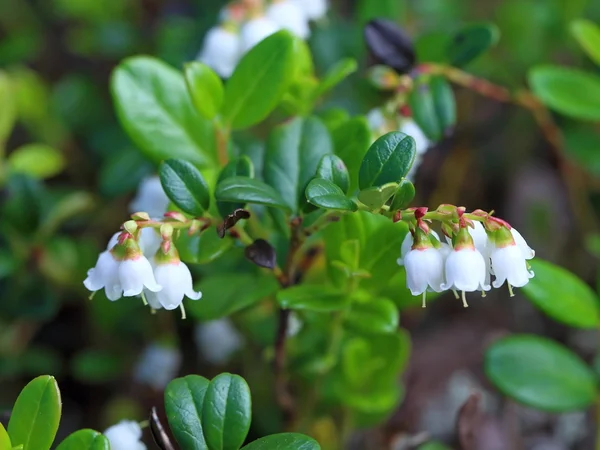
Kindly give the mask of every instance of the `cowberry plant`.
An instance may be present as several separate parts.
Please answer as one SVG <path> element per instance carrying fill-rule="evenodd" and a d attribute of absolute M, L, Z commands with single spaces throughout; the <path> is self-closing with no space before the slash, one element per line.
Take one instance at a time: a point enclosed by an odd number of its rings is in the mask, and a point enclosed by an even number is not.
<path fill-rule="evenodd" d="M 578 278 L 558 266 L 539 260 L 517 229 L 491 211 L 448 204 L 415 205 L 414 173 L 427 148 L 451 134 L 457 119 L 452 82 L 493 99 L 530 110 L 554 150 L 574 203 L 583 189 L 564 154 L 563 135 L 548 108 L 582 119 L 598 120 L 600 107 L 592 94 L 583 98 L 571 92 L 573 76 L 593 93 L 600 85 L 595 76 L 557 67 L 535 68 L 531 76 L 532 90 L 513 91 L 468 74 L 463 68 L 498 40 L 497 28 L 489 24 L 472 25 L 423 44 L 417 57 L 410 38 L 389 21 L 374 20 L 365 27 L 365 39 L 377 65 L 367 71 L 367 78 L 386 98 L 369 118 L 322 104 L 330 91 L 358 69 L 355 60 L 342 60 L 322 76 L 316 75 L 307 43 L 285 30 L 272 33 L 241 57 L 225 81 L 209 65 L 191 61 L 180 71 L 152 57 L 129 57 L 114 70 L 110 84 L 119 122 L 141 153 L 155 164 L 169 206 L 135 211 L 117 231 L 83 282 L 94 301 L 136 301 L 157 317 L 177 309 L 182 319 L 202 322 L 230 316 L 250 338 L 251 348 L 240 366 L 250 385 L 270 391 L 254 411 L 270 411 L 263 403 L 274 402 L 281 414 L 268 416 L 269 428 L 295 432 L 269 436 L 249 444 L 246 448 L 276 449 L 319 448 L 312 434 L 324 448 L 342 448 L 353 429 L 381 424 L 404 399 L 402 377 L 411 353 L 410 334 L 400 326 L 400 312 L 416 306 L 424 307 L 443 292 L 458 305 L 485 308 L 482 298 L 494 288 L 507 300 L 519 289 L 547 315 L 570 326 L 595 329 L 600 322 L 596 294 Z M 486 374 L 499 390 L 523 404 L 554 412 L 586 408 L 598 399 L 595 374 L 578 356 L 559 344 L 537 336 L 513 335 L 494 342 L 485 355 Z M 236 449 L 243 447 L 250 424 L 250 396 L 247 384 L 239 376 L 223 374 L 211 380 L 195 375 L 173 380 L 165 389 L 165 407 L 170 434 L 154 411 L 148 422 L 158 446 L 167 449 Z M 586 50 L 594 57 L 598 32 L 591 24 L 578 22 L 573 29 Z M 34 447 L 9 425 L 8 434 L 0 434 L 9 447 L 50 448 L 53 437 Z M 25 429 L 35 430 L 33 412 L 21 413 L 18 400 L 11 421 L 25 420 Z M 106 439 L 96 432 L 78 431 L 99 448 L 107 448 Z M 588 204 L 578 211 L 586 221 L 591 216 Z M 49 399 L 40 396 L 29 403 L 40 406 Z M 32 381 L 48 386 L 52 378 Z"/>

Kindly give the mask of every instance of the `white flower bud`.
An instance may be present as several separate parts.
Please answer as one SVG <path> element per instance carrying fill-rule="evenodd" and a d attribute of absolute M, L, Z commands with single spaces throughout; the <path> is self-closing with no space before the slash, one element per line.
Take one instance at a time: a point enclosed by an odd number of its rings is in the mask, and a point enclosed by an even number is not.
<path fill-rule="evenodd" d="M 302 39 L 308 38 L 310 34 L 310 29 L 308 23 L 308 19 L 305 14 L 304 10 L 291 0 L 282 0 L 273 3 L 266 9 L 266 17 L 284 29 L 286 29 L 293 33 Z"/>
<path fill-rule="evenodd" d="M 140 212 L 146 212 L 152 217 L 162 217 L 167 210 L 169 202 L 168 198 L 164 192 L 158 176 L 150 176 L 152 177 L 147 177 L 140 182 L 136 195 L 129 205 L 129 210 L 131 213 Z"/>
<path fill-rule="evenodd" d="M 109 441 L 111 450 L 147 450 L 146 445 L 140 441 L 142 434 L 141 426 L 136 421 L 122 421 L 117 424 L 112 426 L 105 430 L 103 434 Z"/>
<path fill-rule="evenodd" d="M 197 57 L 198 60 L 214 69 L 217 74 L 224 78 L 230 77 L 234 70 L 240 58 L 241 42 L 239 34 L 222 26 L 217 26 L 210 29 L 205 36 L 203 46 Z"/>

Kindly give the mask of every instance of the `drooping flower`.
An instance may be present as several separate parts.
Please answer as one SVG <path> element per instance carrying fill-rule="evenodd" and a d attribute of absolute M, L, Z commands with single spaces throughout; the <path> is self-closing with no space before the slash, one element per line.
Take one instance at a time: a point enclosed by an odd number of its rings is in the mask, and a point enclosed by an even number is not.
<path fill-rule="evenodd" d="M 239 61 L 241 54 L 241 39 L 240 35 L 234 27 L 222 25 L 218 25 L 210 29 L 205 36 L 202 48 L 197 57 L 198 60 L 214 69 L 217 74 L 224 78 L 230 77 Z"/>
<path fill-rule="evenodd" d="M 176 376 L 182 361 L 182 355 L 176 347 L 171 346 L 167 346 L 163 344 L 154 343 L 146 347 L 136 366 L 134 374 L 136 381 L 149 385 L 157 390 L 163 390 L 170 381 Z"/>
<path fill-rule="evenodd" d="M 95 267 L 91 269 L 87 272 L 87 277 L 83 283 L 88 290 L 95 292 L 104 288 L 107 298 L 112 301 L 118 300 L 122 295 L 123 290 L 121 284 L 119 276 L 119 270 L 120 261 L 117 256 L 107 249 L 99 255 Z"/>
<path fill-rule="evenodd" d="M 147 450 L 146 445 L 141 441 L 142 433 L 141 427 L 137 422 L 124 420 L 106 429 L 103 434 L 109 441 L 111 450 Z"/>
<path fill-rule="evenodd" d="M 164 308 L 168 310 L 172 310 L 181 307 L 183 316 L 185 319 L 185 311 L 182 304 L 184 297 L 188 297 L 192 300 L 199 300 L 202 296 L 201 292 L 194 290 L 191 273 L 187 265 L 180 260 L 176 247 L 172 243 L 168 243 L 169 245 L 161 247 L 160 251 L 156 254 L 153 260 L 154 270 L 154 275 L 158 283 L 162 286 L 162 290 L 155 292 L 147 292 L 147 298 L 150 305 L 155 309 Z"/>
<path fill-rule="evenodd" d="M 322 18 L 326 15 L 328 7 L 328 0 L 290 0 L 293 2 L 304 11 L 304 13 L 309 20 L 318 20 Z"/>
<path fill-rule="evenodd" d="M 138 188 L 136 195 L 131 202 L 129 206 L 130 213 L 141 212 L 147 212 L 150 217 L 162 217 L 168 208 L 169 200 L 164 191 L 158 176 L 151 176 L 143 179 Z"/>
<path fill-rule="evenodd" d="M 496 278 L 493 283 L 494 288 L 498 288 L 506 281 L 511 296 L 513 296 L 512 287 L 521 287 L 527 284 L 534 275 L 532 271 L 528 270 L 526 261 L 526 257 L 524 253 L 517 243 L 512 232 L 503 227 L 494 232 L 494 247 L 491 253 L 491 264 Z"/>
<path fill-rule="evenodd" d="M 240 32 L 241 40 L 241 49 L 243 55 L 257 44 L 267 37 L 281 29 L 279 25 L 268 18 L 263 16 L 256 17 L 249 20 L 243 25 Z"/>
<path fill-rule="evenodd" d="M 486 264 L 483 255 L 476 249 L 471 236 L 467 228 L 461 228 L 456 238 L 453 251 L 448 256 L 445 263 L 445 278 L 446 282 L 442 285 L 442 289 L 453 289 L 461 292 L 462 296 L 463 306 L 468 307 L 465 297 L 465 292 L 472 292 L 477 290 L 486 291 L 490 289 L 490 285 L 486 281 Z"/>
<path fill-rule="evenodd" d="M 532 259 L 535 255 L 535 251 L 531 248 L 529 246 L 521 234 L 513 227 L 510 231 L 516 244 L 522 252 L 526 260 Z"/>
<path fill-rule="evenodd" d="M 140 230 L 139 241 L 139 246 L 143 253 L 146 258 L 151 259 L 155 255 L 159 248 L 161 244 L 161 237 L 159 233 L 155 228 L 149 227 L 145 227 Z"/>
<path fill-rule="evenodd" d="M 310 34 L 310 29 L 308 23 L 308 19 L 303 8 L 299 7 L 296 2 L 289 0 L 275 0 L 269 6 L 266 11 L 266 17 L 281 27 L 293 33 L 302 39 L 306 39 Z"/>
<path fill-rule="evenodd" d="M 132 296 L 141 295 L 145 289 L 151 292 L 158 292 L 162 290 L 162 286 L 156 282 L 150 262 L 143 254 L 137 242 L 132 238 L 124 240 L 125 254 L 118 268 L 119 280 L 123 289 L 123 295 L 127 297 Z"/>
<path fill-rule="evenodd" d="M 404 265 L 404 259 L 406 255 L 412 248 L 414 239 L 412 233 L 408 232 L 402 242 L 400 252 L 401 256 L 397 260 L 397 265 Z M 430 230 L 430 233 L 434 236 L 437 241 L 439 241 L 439 237 L 438 233 L 433 230 Z"/>
<path fill-rule="evenodd" d="M 205 359 L 210 363 L 216 365 L 220 365 L 226 363 L 233 353 L 240 349 L 243 343 L 243 339 L 239 332 L 234 327 L 229 319 L 225 318 L 202 323 L 196 327 L 195 334 L 195 341 Z"/>

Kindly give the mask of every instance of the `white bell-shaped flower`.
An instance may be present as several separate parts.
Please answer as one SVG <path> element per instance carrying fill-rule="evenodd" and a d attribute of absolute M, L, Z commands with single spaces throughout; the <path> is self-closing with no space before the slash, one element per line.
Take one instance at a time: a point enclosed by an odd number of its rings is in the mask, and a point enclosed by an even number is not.
<path fill-rule="evenodd" d="M 243 336 L 238 332 L 229 319 L 224 318 L 216 320 L 202 323 L 197 326 L 195 330 L 195 342 L 205 360 L 214 365 L 221 365 L 227 362 L 232 355 L 243 346 Z"/>
<path fill-rule="evenodd" d="M 510 287 L 521 287 L 527 284 L 534 275 L 532 271 L 528 270 L 526 261 L 520 248 L 516 244 L 503 247 L 498 247 L 493 250 L 491 254 L 491 261 L 495 277 L 493 284 L 494 288 L 498 288 L 506 281 Z"/>
<path fill-rule="evenodd" d="M 87 278 L 83 281 L 85 287 L 94 293 L 104 287 L 107 298 L 112 301 L 118 300 L 122 295 L 123 290 L 121 284 L 118 271 L 120 262 L 114 254 L 108 250 L 101 253 L 98 258 L 95 267 L 89 270 L 87 274 Z"/>
<path fill-rule="evenodd" d="M 147 450 L 146 445 L 141 441 L 142 433 L 141 427 L 137 422 L 124 420 L 115 425 L 112 426 L 105 430 L 103 434 L 109 441 L 111 450 Z"/>
<path fill-rule="evenodd" d="M 149 304 L 153 307 L 158 304 L 163 308 L 170 310 L 180 307 L 185 296 L 192 300 L 199 300 L 202 296 L 201 292 L 194 290 L 190 270 L 182 261 L 177 262 L 163 263 L 155 264 L 154 275 L 158 283 L 162 286 L 162 290 L 155 292 L 150 292 L 146 293 Z"/>
<path fill-rule="evenodd" d="M 528 260 L 534 258 L 536 252 L 531 248 L 529 246 L 523 237 L 514 227 L 510 231 L 517 246 L 519 247 L 523 254 L 525 259 Z"/>
<path fill-rule="evenodd" d="M 310 29 L 308 23 L 308 19 L 303 9 L 291 0 L 274 0 L 272 4 L 266 9 L 266 17 L 274 22 L 284 29 L 286 29 L 302 39 L 308 38 L 310 34 Z"/>
<path fill-rule="evenodd" d="M 151 259 L 155 255 L 159 248 L 161 244 L 162 240 L 160 234 L 157 229 L 150 227 L 146 227 L 141 229 L 139 239 L 139 246 L 143 253 L 146 258 Z"/>
<path fill-rule="evenodd" d="M 129 210 L 131 213 L 142 212 L 147 212 L 152 217 L 162 217 L 167 210 L 169 204 L 169 200 L 164 191 L 158 176 L 151 176 L 143 179 L 138 188 L 136 195 L 131 202 L 129 206 Z"/>
<path fill-rule="evenodd" d="M 158 292 L 162 290 L 162 286 L 157 283 L 149 260 L 145 256 L 141 255 L 134 259 L 124 259 L 119 266 L 119 278 L 124 291 L 123 295 L 127 297 L 132 296 L 141 295 L 144 290 L 144 288 L 152 292 Z"/>
<path fill-rule="evenodd" d="M 435 292 L 441 292 L 444 281 L 444 258 L 440 250 L 431 247 L 424 249 L 414 249 L 408 252 L 404 260 L 407 278 L 407 285 L 412 294 L 416 296 L 422 294 L 428 289 L 430 289 Z"/>
<path fill-rule="evenodd" d="M 291 0 L 299 7 L 304 11 L 304 13 L 309 20 L 318 20 L 322 18 L 326 15 L 328 7 L 328 0 Z"/>
<path fill-rule="evenodd" d="M 111 237 L 106 248 L 106 250 L 110 250 L 118 243 L 119 237 L 121 234 L 121 232 L 117 232 Z"/>
<path fill-rule="evenodd" d="M 412 233 L 408 232 L 402 242 L 400 252 L 401 256 L 397 260 L 397 265 L 403 265 L 404 263 L 403 261 L 406 255 L 411 249 L 413 245 L 413 237 Z M 430 232 L 439 242 L 439 237 L 438 233 L 431 229 Z"/>
<path fill-rule="evenodd" d="M 203 45 L 201 50 L 197 57 L 199 61 L 214 69 L 217 74 L 224 78 L 230 77 L 234 70 L 241 56 L 241 39 L 239 34 L 232 29 L 222 26 L 215 26 L 208 31 L 204 39 Z"/>
<path fill-rule="evenodd" d="M 249 19 L 242 27 L 240 32 L 241 40 L 241 49 L 243 55 L 257 44 L 267 37 L 281 29 L 279 25 L 266 17 L 263 16 Z"/>

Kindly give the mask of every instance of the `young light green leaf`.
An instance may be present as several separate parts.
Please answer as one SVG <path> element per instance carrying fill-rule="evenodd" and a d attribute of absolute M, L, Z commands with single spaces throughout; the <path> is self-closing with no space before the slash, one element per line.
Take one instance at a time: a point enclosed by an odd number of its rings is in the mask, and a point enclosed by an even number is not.
<path fill-rule="evenodd" d="M 359 334 L 383 334 L 394 333 L 398 330 L 399 315 L 397 307 L 391 300 L 384 298 L 373 298 L 363 302 L 355 301 L 346 317 L 345 326 Z"/>
<path fill-rule="evenodd" d="M 529 262 L 536 276 L 522 288 L 528 299 L 541 310 L 556 320 L 570 326 L 581 328 L 597 328 L 600 323 L 599 302 L 598 298 L 591 288 L 583 281 L 565 269 L 546 261 L 536 259 Z"/>
<path fill-rule="evenodd" d="M 528 77 L 532 90 L 541 100 L 548 107 L 558 112 L 577 119 L 596 121 L 600 121 L 600 78 L 596 75 L 571 68 L 547 65 L 534 66 L 529 72 Z"/>
<path fill-rule="evenodd" d="M 26 385 L 19 395 L 14 405 L 8 426 L 8 432 L 13 446 L 23 445 L 23 450 L 49 450 L 54 440 L 60 419 L 61 413 L 61 401 L 59 389 L 54 377 L 46 375 L 36 378 Z"/>
<path fill-rule="evenodd" d="M 187 161 L 176 159 L 169 159 L 160 164 L 159 173 L 162 186 L 169 199 L 178 207 L 185 212 L 195 217 L 200 217 L 209 206 L 210 202 L 210 194 L 206 183 L 199 170 L 193 165 Z"/>
<path fill-rule="evenodd" d="M 213 166 L 216 161 L 213 125 L 201 117 L 196 111 L 192 103 L 182 74 L 171 67 L 156 59 L 144 56 L 126 58 L 113 72 L 111 82 L 111 90 L 119 120 L 131 139 L 145 156 L 157 163 L 168 158 L 180 158 L 201 166 Z"/>
<path fill-rule="evenodd" d="M 244 442 L 250 427 L 251 419 L 251 392 L 246 382 L 241 376 L 223 373 L 213 379 L 207 389 L 202 410 L 202 421 L 207 444 L 211 450 L 238 450 Z"/>
<path fill-rule="evenodd" d="M 13 94 L 14 88 L 8 75 L 4 72 L 0 70 L 0 99 L 3 99 L 0 103 L 0 157 L 4 156 L 4 147 L 6 142 L 12 131 L 16 119 L 17 113 L 16 100 Z"/>
<path fill-rule="evenodd" d="M 450 64 L 459 67 L 464 66 L 478 57 L 491 47 L 497 43 L 500 34 L 497 26 L 491 23 L 481 23 L 468 25 L 459 30 L 452 38 L 449 42 L 446 50 Z"/>
<path fill-rule="evenodd" d="M 336 127 L 332 134 L 334 144 L 335 154 L 343 160 L 348 170 L 350 178 L 350 187 L 349 192 L 354 193 L 358 186 L 359 168 L 371 142 L 371 131 L 365 117 L 355 117 Z"/>
<path fill-rule="evenodd" d="M 317 177 L 331 182 L 338 186 L 347 195 L 350 185 L 350 183 L 348 171 L 342 159 L 335 155 L 326 155 L 321 158 L 317 168 Z"/>
<path fill-rule="evenodd" d="M 412 165 L 416 154 L 415 146 L 415 142 L 413 138 L 401 132 L 391 132 L 382 136 L 373 143 L 367 152 L 363 160 L 359 173 L 359 187 L 361 190 L 366 189 L 372 186 L 380 186 L 392 182 L 399 182 L 402 178 L 406 176 Z"/>
<path fill-rule="evenodd" d="M 59 174 L 65 168 L 65 159 L 60 151 L 52 147 L 45 144 L 26 144 L 11 152 L 7 159 L 7 163 L 10 170 L 15 173 L 22 173 L 36 178 L 43 179 L 52 177 Z"/>
<path fill-rule="evenodd" d="M 416 193 L 413 183 L 406 179 L 402 179 L 399 184 L 391 204 L 390 209 L 392 212 L 407 208 L 410 204 L 414 198 Z"/>
<path fill-rule="evenodd" d="M 205 378 L 195 375 L 187 375 L 189 376 L 172 380 L 167 386 L 164 393 L 164 397 L 166 414 L 169 426 L 175 438 L 181 447 L 190 450 L 208 450 L 208 446 L 205 439 L 204 432 L 205 426 L 202 421 L 202 411 L 205 400 L 205 395 L 210 382 Z"/>
<path fill-rule="evenodd" d="M 306 189 L 306 197 L 309 203 L 321 208 L 334 210 L 349 211 L 357 211 L 357 205 L 351 200 L 347 198 L 341 188 L 330 181 L 324 179 L 314 178 L 308 185 Z"/>
<path fill-rule="evenodd" d="M 262 204 L 268 206 L 289 210 L 289 207 L 277 191 L 262 181 L 242 176 L 237 176 L 228 178 L 218 184 L 215 194 L 215 198 L 219 201 L 223 202 L 248 203 Z"/>
<path fill-rule="evenodd" d="M 586 408 L 594 402 L 597 395 L 596 379 L 594 373 L 578 356 L 562 345 L 543 337 L 531 335 L 516 335 L 497 340 L 485 353 L 485 370 L 488 377 L 500 391 L 521 403 L 539 409 L 552 412 L 563 412 Z"/>
<path fill-rule="evenodd" d="M 223 102 L 224 90 L 223 83 L 217 74 L 208 66 L 200 62 L 195 61 L 185 64 L 184 69 L 184 75 L 188 91 L 196 110 L 206 119 L 211 120 L 216 116 L 221 108 Z"/>
<path fill-rule="evenodd" d="M 264 180 L 279 193 L 291 211 L 295 213 L 305 204 L 305 191 L 310 180 L 314 177 L 320 157 L 333 152 L 332 143 L 327 129 L 317 117 L 309 117 L 307 118 L 297 118 L 290 122 L 274 128 L 268 138 L 263 173 Z"/>
<path fill-rule="evenodd" d="M 326 93 L 332 89 L 350 75 L 356 71 L 358 66 L 356 60 L 352 58 L 345 58 L 340 60 L 329 69 L 323 78 L 315 94 L 317 98 Z"/>
<path fill-rule="evenodd" d="M 388 183 L 382 186 L 376 187 L 375 186 L 362 190 L 358 194 L 358 200 L 365 205 L 371 210 L 378 210 L 395 194 L 398 187 L 398 183 L 392 182 L 393 183 Z"/>
<path fill-rule="evenodd" d="M 305 435 L 297 433 L 281 433 L 264 437 L 250 443 L 242 448 L 242 450 L 320 450 L 321 448 L 317 441 Z"/>
<path fill-rule="evenodd" d="M 284 30 L 273 34 L 254 47 L 242 58 L 225 87 L 224 100 L 221 112 L 224 121 L 235 129 L 247 128 L 263 120 L 272 112 L 287 90 L 295 74 L 294 56 L 295 52 L 295 38 L 288 32 Z"/>
<path fill-rule="evenodd" d="M 110 450 L 110 444 L 107 438 L 97 431 L 89 429 L 82 429 L 73 433 L 63 440 L 56 450 Z"/>
<path fill-rule="evenodd" d="M 217 181 L 217 185 L 226 179 L 236 176 L 243 176 L 245 177 L 254 178 L 254 166 L 251 159 L 245 155 L 240 156 L 240 157 L 232 159 L 228 164 L 224 166 L 219 175 Z M 230 214 L 236 209 L 243 208 L 244 203 L 237 203 L 217 202 L 217 207 L 222 218 L 223 218 Z"/>
<path fill-rule="evenodd" d="M 594 62 L 598 65 L 600 65 L 600 28 L 592 22 L 586 19 L 579 19 L 574 21 L 570 25 L 570 30 L 572 34 L 576 39 L 581 47 L 590 58 Z"/>
<path fill-rule="evenodd" d="M 322 285 L 311 285 L 305 284 L 281 290 L 277 293 L 277 300 L 283 309 L 288 309 L 313 311 L 318 312 L 328 312 L 341 310 L 346 308 L 350 303 L 350 298 L 346 293 L 336 288 Z"/>
<path fill-rule="evenodd" d="M 1 422 L 0 425 L 0 449 L 5 449 L 9 450 L 12 449 L 12 445 L 10 439 L 10 437 Z"/>

